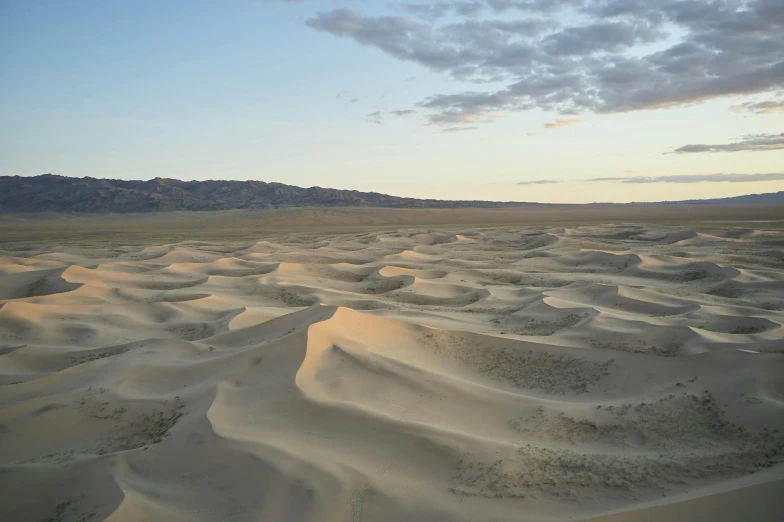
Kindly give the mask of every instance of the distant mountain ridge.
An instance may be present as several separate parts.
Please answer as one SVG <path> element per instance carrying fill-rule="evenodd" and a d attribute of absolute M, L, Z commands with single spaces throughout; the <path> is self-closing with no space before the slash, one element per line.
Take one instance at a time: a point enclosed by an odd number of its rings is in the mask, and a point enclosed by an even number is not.
<path fill-rule="evenodd" d="M 279 183 L 270 183 L 259 181 L 186 181 L 164 178 L 155 178 L 149 181 L 101 179 L 88 177 L 76 178 L 47 174 L 33 177 L 0 176 L 0 212 L 53 212 L 118 213 L 198 210 L 260 209 L 282 207 L 366 207 L 399 208 L 498 208 L 546 205 L 541 203 L 476 201 L 455 201 L 398 197 L 372 192 L 364 192 L 316 187 L 305 188 Z M 676 203 L 784 203 L 784 192 L 717 199 L 680 202 Z"/>
<path fill-rule="evenodd" d="M 280 207 L 305 207 L 309 206 L 334 207 L 435 208 L 456 208 L 479 207 L 493 208 L 537 205 L 536 203 L 469 201 L 452 201 L 398 197 L 378 193 L 331 189 L 318 187 L 304 188 L 283 184 L 258 181 L 186 181 L 164 178 L 155 178 L 148 181 L 99 179 L 90 177 L 76 178 L 47 174 L 33 177 L 8 176 L 0 177 L 0 211 L 116 212 L 121 213 L 190 210 L 258 209 Z"/>
<path fill-rule="evenodd" d="M 732 197 L 697 200 L 669 201 L 661 202 L 664 203 L 691 204 L 777 204 L 784 203 L 784 191 L 780 191 L 773 193 L 752 194 Z"/>

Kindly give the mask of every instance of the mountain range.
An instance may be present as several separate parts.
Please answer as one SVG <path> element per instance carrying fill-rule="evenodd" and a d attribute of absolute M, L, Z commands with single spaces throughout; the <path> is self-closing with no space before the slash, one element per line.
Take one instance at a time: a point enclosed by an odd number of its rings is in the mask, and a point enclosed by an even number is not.
<path fill-rule="evenodd" d="M 193 211 L 290 207 L 371 207 L 394 208 L 496 208 L 546 205 L 527 202 L 457 201 L 399 197 L 373 192 L 365 192 L 314 187 L 306 188 L 283 184 L 258 181 L 186 181 L 164 178 L 155 178 L 148 181 L 100 179 L 89 177 L 77 178 L 47 174 L 33 177 L 11 176 L 0 176 L 0 212 L 78 212 L 93 213 L 112 212 L 121 213 L 189 210 Z M 784 191 L 775 193 L 751 195 L 727 198 L 666 203 L 704 203 L 743 204 L 784 203 Z"/>

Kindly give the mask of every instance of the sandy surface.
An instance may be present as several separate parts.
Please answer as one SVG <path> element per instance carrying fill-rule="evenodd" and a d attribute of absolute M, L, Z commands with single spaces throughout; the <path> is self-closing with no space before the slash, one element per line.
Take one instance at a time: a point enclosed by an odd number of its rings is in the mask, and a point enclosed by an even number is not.
<path fill-rule="evenodd" d="M 5 243 L 0 267 L 0 521 L 300 521 L 329 522 L 602 520 L 607 521 L 774 521 L 784 512 L 784 233 L 781 223 L 755 222 L 740 226 L 591 225 L 389 230 L 338 235 L 283 236 L 262 241 L 196 241 L 128 246 L 90 241 Z"/>
<path fill-rule="evenodd" d="M 709 222 L 730 224 L 734 221 L 765 220 L 784 220 L 784 204 L 729 205 L 702 204 L 586 204 L 582 205 L 535 205 L 516 208 L 416 209 L 356 208 L 321 208 L 317 207 L 191 212 L 186 211 L 118 214 L 28 213 L 0 213 L 0 242 L 39 240 L 72 241 L 79 243 L 146 244 L 175 243 L 184 238 L 202 240 L 254 240 L 283 232 L 317 235 L 375 230 L 394 230 L 404 227 L 443 228 L 512 225 L 556 225 L 568 228 L 586 224 L 620 223 L 634 221 L 680 226 L 685 222 Z"/>

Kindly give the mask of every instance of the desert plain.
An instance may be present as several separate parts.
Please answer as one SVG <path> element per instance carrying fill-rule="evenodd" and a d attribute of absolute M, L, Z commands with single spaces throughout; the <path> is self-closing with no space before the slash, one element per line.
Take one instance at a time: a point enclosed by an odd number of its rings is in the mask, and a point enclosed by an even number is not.
<path fill-rule="evenodd" d="M 0 520 L 61 522 L 112 521 L 512 522 L 517 521 L 772 521 L 784 518 L 784 224 L 780 208 L 677 208 L 639 213 L 500 211 L 279 211 L 255 217 L 240 213 L 179 213 L 136 216 L 2 216 L 0 229 Z"/>

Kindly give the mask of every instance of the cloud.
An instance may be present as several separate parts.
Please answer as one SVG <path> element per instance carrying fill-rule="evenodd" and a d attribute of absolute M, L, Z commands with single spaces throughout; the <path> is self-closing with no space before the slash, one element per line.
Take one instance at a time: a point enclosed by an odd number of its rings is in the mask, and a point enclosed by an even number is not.
<path fill-rule="evenodd" d="M 376 124 L 381 124 L 383 121 L 382 115 L 380 111 L 375 111 L 365 116 L 365 120 Z"/>
<path fill-rule="evenodd" d="M 355 103 L 359 102 L 359 98 L 353 95 L 348 91 L 345 90 L 338 93 L 335 97 L 337 99 L 349 103 Z"/>
<path fill-rule="evenodd" d="M 401 6 L 401 9 L 417 17 L 430 21 L 435 20 L 444 16 L 450 11 L 452 7 L 449 3 L 443 2 L 438 2 L 436 3 L 426 4 L 422 3 L 418 4 L 405 4 Z"/>
<path fill-rule="evenodd" d="M 402 109 L 400 110 L 394 110 L 386 111 L 378 110 L 366 115 L 364 118 L 367 121 L 378 124 L 382 124 L 384 120 L 384 114 L 390 114 L 396 116 L 404 116 L 417 112 L 412 109 Z"/>
<path fill-rule="evenodd" d="M 473 129 L 476 124 L 481 123 L 491 123 L 503 117 L 503 114 L 499 113 L 474 114 L 457 111 L 448 111 L 437 114 L 430 115 L 428 119 L 431 125 L 432 124 L 448 127 L 460 126 L 470 124 Z"/>
<path fill-rule="evenodd" d="M 452 126 L 454 127 L 449 127 L 442 130 L 441 132 L 447 133 L 467 131 L 478 130 L 478 127 L 474 126 Z"/>
<path fill-rule="evenodd" d="M 502 12 L 514 9 L 524 11 L 534 11 L 547 13 L 551 13 L 567 7 L 575 7 L 587 3 L 580 0 L 486 0 L 486 2 L 493 11 Z"/>
<path fill-rule="evenodd" d="M 784 180 L 784 173 L 765 173 L 763 174 L 710 174 L 678 175 L 658 176 L 654 177 L 646 176 L 635 177 L 597 178 L 586 180 L 590 182 L 609 182 L 632 183 L 699 183 L 708 182 L 713 183 L 718 182 L 739 183 L 773 181 L 779 181 Z"/>
<path fill-rule="evenodd" d="M 748 102 L 731 106 L 730 109 L 737 112 L 749 112 L 757 114 L 784 114 L 784 100 L 768 100 L 770 101 L 756 102 Z"/>
<path fill-rule="evenodd" d="M 580 118 L 562 118 L 564 119 L 559 119 L 553 122 L 548 123 L 544 124 L 544 128 L 549 129 L 555 129 L 573 125 L 580 123 L 583 120 Z"/>
<path fill-rule="evenodd" d="M 562 118 L 555 121 L 544 124 L 542 130 L 535 132 L 528 132 L 527 135 L 530 136 L 539 136 L 546 130 L 556 129 L 565 127 L 577 124 L 583 121 L 581 118 Z"/>
<path fill-rule="evenodd" d="M 311 28 L 375 48 L 398 60 L 414 63 L 475 86 L 456 93 L 435 92 L 417 104 L 430 113 L 430 123 L 449 126 L 456 119 L 479 121 L 484 114 L 527 110 L 534 108 L 566 114 L 624 112 L 689 104 L 728 95 L 747 95 L 784 89 L 784 52 L 780 41 L 784 30 L 784 3 L 780 0 L 558 0 L 484 0 L 491 17 L 471 18 L 482 6 L 460 9 L 455 2 L 437 2 L 437 14 L 451 4 L 449 17 L 423 18 L 404 11 L 402 15 L 367 15 L 356 9 L 338 8 L 316 14 L 306 22 Z M 503 18 L 494 18 L 493 13 L 504 13 Z"/>
<path fill-rule="evenodd" d="M 453 7 L 456 14 L 464 16 L 471 17 L 477 16 L 484 7 L 483 2 L 477 1 L 457 1 L 453 3 Z"/>
<path fill-rule="evenodd" d="M 523 181 L 516 184 L 521 185 L 536 185 L 553 184 L 560 183 L 560 181 L 558 180 L 548 180 L 543 180 Z"/>
<path fill-rule="evenodd" d="M 714 152 L 764 151 L 779 150 L 784 149 L 784 133 L 779 134 L 758 134 L 742 136 L 738 142 L 726 144 L 691 144 L 683 146 L 673 152 L 677 154 L 691 153 Z"/>
<path fill-rule="evenodd" d="M 403 11 L 407 12 L 414 16 L 431 22 L 443 17 L 451 13 L 462 16 L 469 17 L 475 17 L 484 9 L 485 3 L 476 0 L 470 1 L 454 1 L 448 2 L 444 1 L 432 3 L 413 3 L 405 4 L 400 7 Z"/>

